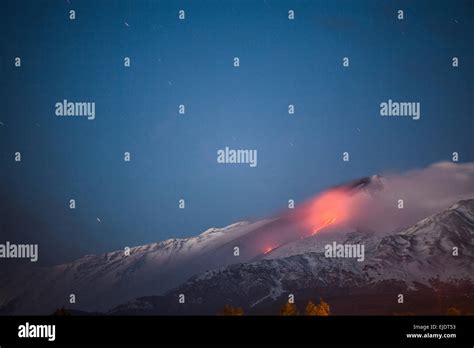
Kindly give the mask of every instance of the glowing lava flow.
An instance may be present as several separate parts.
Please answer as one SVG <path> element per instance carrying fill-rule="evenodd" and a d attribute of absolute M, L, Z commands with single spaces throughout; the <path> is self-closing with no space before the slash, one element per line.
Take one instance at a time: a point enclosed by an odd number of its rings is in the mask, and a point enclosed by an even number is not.
<path fill-rule="evenodd" d="M 335 224 L 342 224 L 346 222 L 350 216 L 351 206 L 350 196 L 344 190 L 336 189 L 332 189 L 321 194 L 311 201 L 306 211 L 305 217 L 303 219 L 306 225 L 310 230 L 312 235 L 314 235 L 323 229 Z"/>
<path fill-rule="evenodd" d="M 336 221 L 336 217 L 332 217 L 327 220 L 320 226 L 314 230 L 313 231 L 311 235 L 315 235 L 318 232 L 330 225 L 334 224 Z"/>
<path fill-rule="evenodd" d="M 278 244 L 277 246 L 273 247 L 268 247 L 264 250 L 263 255 L 265 255 L 269 253 L 279 246 Z"/>

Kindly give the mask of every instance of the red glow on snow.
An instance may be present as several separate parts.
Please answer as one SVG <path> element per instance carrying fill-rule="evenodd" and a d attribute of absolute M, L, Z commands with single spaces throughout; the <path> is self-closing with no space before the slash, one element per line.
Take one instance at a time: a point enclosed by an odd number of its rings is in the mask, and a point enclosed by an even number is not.
<path fill-rule="evenodd" d="M 337 217 L 333 217 L 327 220 L 320 226 L 313 230 L 312 235 L 314 235 L 318 232 L 326 227 L 335 223 L 337 219 L 335 218 Z"/>
<path fill-rule="evenodd" d="M 271 247 L 272 246 L 268 247 L 264 250 L 263 254 L 265 255 L 269 253 L 275 249 L 275 248 L 279 246 Z"/>
<path fill-rule="evenodd" d="M 309 205 L 308 213 L 306 218 L 306 222 L 311 231 L 311 235 L 313 235 L 325 228 L 332 225 L 344 223 L 349 218 L 350 212 L 350 197 L 344 190 L 335 190 L 327 191 L 314 199 Z"/>

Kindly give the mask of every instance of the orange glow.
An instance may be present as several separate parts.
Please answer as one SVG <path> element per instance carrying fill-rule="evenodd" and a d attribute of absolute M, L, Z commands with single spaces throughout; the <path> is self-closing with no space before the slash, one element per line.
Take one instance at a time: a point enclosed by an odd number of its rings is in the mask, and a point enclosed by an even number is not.
<path fill-rule="evenodd" d="M 314 235 L 318 232 L 326 227 L 335 223 L 337 219 L 335 218 L 337 217 L 332 217 L 326 221 L 320 226 L 313 230 L 312 235 Z"/>
<path fill-rule="evenodd" d="M 350 196 L 345 191 L 334 189 L 326 192 L 317 197 L 310 203 L 305 220 L 305 222 L 311 231 L 311 235 L 313 235 L 325 228 L 331 225 L 344 223 L 349 218 L 350 208 L 349 210 Z"/>
<path fill-rule="evenodd" d="M 263 254 L 265 255 L 269 253 L 275 249 L 275 248 L 279 246 L 271 247 L 272 246 L 268 247 L 264 250 Z"/>

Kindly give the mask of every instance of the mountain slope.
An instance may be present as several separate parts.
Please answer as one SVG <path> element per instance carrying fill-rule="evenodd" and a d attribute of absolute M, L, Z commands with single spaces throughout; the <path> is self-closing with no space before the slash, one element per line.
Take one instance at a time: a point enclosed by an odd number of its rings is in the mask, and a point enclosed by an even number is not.
<path fill-rule="evenodd" d="M 223 248 L 230 242 L 270 223 L 272 220 L 264 220 L 253 223 L 245 222 L 236 223 L 223 228 L 211 228 L 195 237 L 184 239 L 172 239 L 157 243 L 131 248 L 129 257 L 121 250 L 101 255 L 88 255 L 69 263 L 51 267 L 25 267 L 22 274 L 0 284 L 0 304 L 4 305 L 3 312 L 13 313 L 47 314 L 62 306 L 72 306 L 67 302 L 71 293 L 76 295 L 78 308 L 85 310 L 102 311 L 135 297 L 154 293 L 159 294 L 177 285 L 192 275 L 213 267 L 217 264 L 221 266 L 238 261 L 230 257 L 231 251 L 226 252 L 227 258 L 220 257 L 216 262 L 216 250 Z"/>
<path fill-rule="evenodd" d="M 195 237 L 184 239 L 172 239 L 157 243 L 131 248 L 129 257 L 121 250 L 99 255 L 89 255 L 69 263 L 51 267 L 38 267 L 30 264 L 19 273 L 3 272 L 0 287 L 0 314 L 49 314 L 59 307 L 65 306 L 87 311 L 105 311 L 119 304 L 141 296 L 164 294 L 188 279 L 207 270 L 221 269 L 232 264 L 259 261 L 252 269 L 265 264 L 266 260 L 276 260 L 270 264 L 278 268 L 278 261 L 294 255 L 295 259 L 282 260 L 282 271 L 276 277 L 285 272 L 284 264 L 290 262 L 289 273 L 292 268 L 299 269 L 305 264 L 316 264 L 320 272 L 353 273 L 351 281 L 368 281 L 368 278 L 383 279 L 386 274 L 399 280 L 401 271 L 417 279 L 416 271 L 424 272 L 431 263 L 434 270 L 437 264 L 445 265 L 446 261 L 440 257 L 430 258 L 423 254 L 424 241 L 406 231 L 394 240 L 381 239 L 385 232 L 369 233 L 367 227 L 358 229 L 353 226 L 365 226 L 360 220 L 344 220 L 346 211 L 340 209 L 339 205 L 345 206 L 348 202 L 371 202 L 376 198 L 386 195 L 391 186 L 387 178 L 372 176 L 330 189 L 292 209 L 286 209 L 272 218 L 251 223 L 247 222 L 237 223 L 221 229 L 212 228 Z M 364 240 L 367 256 L 371 254 L 376 262 L 366 256 L 365 269 L 358 263 L 352 264 L 352 260 L 329 260 L 320 256 L 326 244 L 333 241 L 342 242 L 348 238 L 353 242 Z M 419 225 L 427 225 L 426 230 L 436 228 L 440 235 L 439 246 L 445 249 L 451 245 L 451 239 L 443 240 L 442 235 L 452 236 L 451 229 L 440 226 L 432 227 L 433 220 L 420 221 Z M 451 220 L 444 225 L 461 223 L 472 226 L 472 216 L 460 218 L 448 211 Z M 384 216 L 372 215 L 383 222 L 387 217 L 397 221 L 399 216 L 388 210 Z M 472 213 L 463 201 L 454 211 L 464 215 Z M 406 262 L 411 256 L 414 260 L 407 269 L 400 270 L 396 267 L 401 261 Z M 457 260 L 462 260 L 461 268 L 467 269 L 470 262 L 463 253 Z M 68 302 L 70 294 L 76 294 L 76 303 L 72 305 Z M 466 239 L 465 232 L 459 236 L 458 244 Z M 273 271 L 264 269 L 265 276 L 271 276 Z M 414 247 L 407 251 L 398 250 L 405 246 Z M 328 279 L 321 279 L 321 286 L 330 286 L 323 283 Z M 372 213 L 371 209 L 358 208 L 363 211 Z M 418 255 L 424 256 L 422 260 L 417 260 Z M 380 254 L 372 255 L 374 249 Z M 314 272 L 309 268 L 303 272 Z"/>
<path fill-rule="evenodd" d="M 328 296 L 337 294 L 361 291 L 362 294 L 376 292 L 387 288 L 391 291 L 406 291 L 432 288 L 435 282 L 457 283 L 465 281 L 471 284 L 474 280 L 474 200 L 465 200 L 454 205 L 447 210 L 422 220 L 413 226 L 398 233 L 376 240 L 372 234 L 352 234 L 345 242 L 350 243 L 363 243 L 367 246 L 365 262 L 358 262 L 354 259 L 338 259 L 326 258 L 323 253 L 308 253 L 285 258 L 265 259 L 252 263 L 236 264 L 223 268 L 206 272 L 189 280 L 163 297 L 149 297 L 135 300 L 131 303 L 120 306 L 109 313 L 113 314 L 174 314 L 214 314 L 226 304 L 245 307 L 248 312 L 260 306 L 270 306 L 276 302 L 284 303 L 286 296 L 291 293 L 304 297 L 310 294 L 313 298 L 324 294 Z M 178 294 L 186 294 L 186 305 L 178 304 Z M 453 256 L 453 247 L 458 247 L 459 256 Z"/>
<path fill-rule="evenodd" d="M 161 294 L 183 282 L 192 275 L 238 262 L 247 262 L 261 258 L 269 247 L 291 243 L 309 232 L 300 224 L 298 218 L 307 213 L 304 204 L 291 211 L 284 211 L 272 218 L 258 221 L 253 223 L 241 222 L 220 229 L 212 228 L 195 237 L 184 239 L 171 239 L 161 242 L 131 248 L 129 257 L 121 250 L 99 255 L 88 255 L 72 262 L 51 267 L 38 267 L 34 265 L 28 265 L 18 274 L 10 275 L 0 286 L 0 314 L 48 314 L 60 307 L 65 306 L 71 307 L 68 296 L 75 293 L 76 301 L 72 308 L 90 311 L 103 311 L 136 297 L 153 294 Z M 374 178 L 367 178 L 343 188 L 354 194 L 360 191 L 365 192 L 374 183 Z M 238 257 L 234 255 L 234 247 L 240 248 Z M 377 188 L 379 180 L 375 180 Z"/>

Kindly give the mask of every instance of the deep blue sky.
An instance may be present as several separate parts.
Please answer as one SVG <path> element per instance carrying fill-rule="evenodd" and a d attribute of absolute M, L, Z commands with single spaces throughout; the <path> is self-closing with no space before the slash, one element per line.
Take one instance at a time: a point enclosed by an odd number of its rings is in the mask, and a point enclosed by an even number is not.
<path fill-rule="evenodd" d="M 373 173 L 422 167 L 439 160 L 449 160 L 451 152 L 458 151 L 462 162 L 474 161 L 473 130 L 473 103 L 474 1 L 69 1 L 2 1 L 0 5 L 0 101 L 0 241 L 39 242 L 41 261 L 56 262 L 90 254 L 167 239 L 194 235 L 211 226 L 223 226 L 243 219 L 263 217 L 285 208 L 290 197 L 299 202 L 329 186 Z M 401 101 L 421 102 L 421 120 L 380 117 L 379 104 L 389 98 Z M 217 164 L 216 151 L 225 147 L 258 149 L 258 167 Z M 55 117 L 53 104 L 63 100 L 96 102 L 96 119 Z M 288 116 L 286 106 L 296 104 L 296 115 Z M 77 210 L 68 210 L 69 198 L 76 198 Z M 178 199 L 186 198 L 186 210 L 177 209 Z M 343 151 L 350 151 L 350 163 L 341 162 Z M 17 150 L 24 156 L 20 164 L 12 161 Z M 399 21 L 396 17 L 397 9 L 405 10 L 405 20 Z M 287 20 L 288 9 L 296 10 L 296 20 Z M 123 57 L 131 57 L 132 67 L 123 68 Z M 451 57 L 459 57 L 460 67 L 451 68 Z M 186 21 L 177 20 L 179 9 L 186 10 Z M 186 104 L 186 115 L 177 115 L 180 103 Z M 350 68 L 342 68 L 343 56 L 350 57 Z M 76 10 L 76 21 L 68 20 L 68 10 Z M 16 56 L 22 57 L 22 68 L 13 67 Z M 131 152 L 132 162 L 123 162 L 124 151 Z M 232 66 L 234 56 L 240 57 L 240 69 Z"/>

